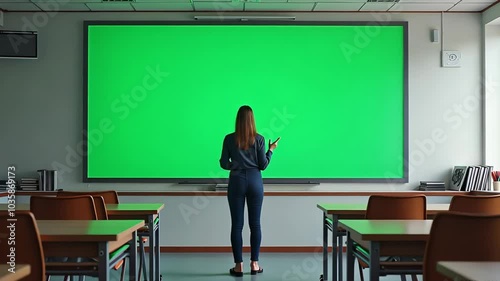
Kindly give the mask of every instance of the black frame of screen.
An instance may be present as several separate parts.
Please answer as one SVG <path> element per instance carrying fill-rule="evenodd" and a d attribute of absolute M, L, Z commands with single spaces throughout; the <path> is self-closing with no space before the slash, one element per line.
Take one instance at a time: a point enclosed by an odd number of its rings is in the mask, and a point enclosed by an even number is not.
<path fill-rule="evenodd" d="M 377 21 L 305 21 L 262 20 L 252 21 L 230 20 L 194 20 L 192 21 L 84 21 L 83 28 L 83 122 L 83 182 L 92 183 L 168 183 L 191 184 L 228 184 L 228 178 L 88 178 L 88 140 L 87 136 L 88 128 L 88 27 L 95 25 L 299 25 L 319 25 L 354 26 L 399 26 L 403 27 L 403 105 L 403 177 L 401 178 L 263 178 L 264 184 L 298 184 L 313 185 L 323 183 L 409 183 L 409 167 L 408 163 L 409 155 L 408 141 L 409 133 L 409 119 L 408 115 L 409 105 L 408 94 L 409 90 L 408 75 L 408 21 L 389 21 L 385 22 Z"/>

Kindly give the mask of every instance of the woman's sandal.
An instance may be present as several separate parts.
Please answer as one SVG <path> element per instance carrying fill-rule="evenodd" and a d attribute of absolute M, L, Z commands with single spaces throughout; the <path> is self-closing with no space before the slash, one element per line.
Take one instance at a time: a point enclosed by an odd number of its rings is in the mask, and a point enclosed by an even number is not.
<path fill-rule="evenodd" d="M 251 270 L 251 275 L 256 275 L 258 273 L 262 273 L 263 272 L 263 268 L 258 267 L 260 268 L 257 270 Z"/>
<path fill-rule="evenodd" d="M 237 277 L 241 277 L 243 276 L 243 272 L 238 272 L 233 269 L 235 268 L 231 268 L 229 271 L 230 275 Z"/>

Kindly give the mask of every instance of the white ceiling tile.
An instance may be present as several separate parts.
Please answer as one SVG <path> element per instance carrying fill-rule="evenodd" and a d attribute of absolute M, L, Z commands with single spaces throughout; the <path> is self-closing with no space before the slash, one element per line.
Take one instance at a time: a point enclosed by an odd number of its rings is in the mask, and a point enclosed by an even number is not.
<path fill-rule="evenodd" d="M 310 0 L 288 0 L 288 2 L 303 2 L 301 3 L 308 2 L 315 2 L 330 3 L 347 4 L 347 5 L 351 4 L 355 1 L 358 3 L 364 2 L 359 0 L 352 0 L 351 2 L 346 0 Z"/>
<path fill-rule="evenodd" d="M 255 4 L 264 3 L 282 3 L 289 2 L 286 0 L 241 0 L 239 1 L 246 3 L 244 4 L 251 3 Z M 301 1 L 304 2 L 309 2 L 307 1 Z"/>
<path fill-rule="evenodd" d="M 86 3 L 65 3 L 61 1 L 38 1 L 34 3 L 43 11 L 49 12 L 66 11 L 87 11 L 91 10 L 84 4 Z"/>
<path fill-rule="evenodd" d="M 492 4 L 497 1 L 495 0 L 463 0 L 459 3 L 487 3 Z"/>
<path fill-rule="evenodd" d="M 320 0 L 322 1 L 316 1 L 319 2 L 327 2 L 344 3 L 366 3 L 367 0 L 336 0 L 324 1 Z"/>
<path fill-rule="evenodd" d="M 417 3 L 429 5 L 439 4 L 446 3 L 451 3 L 455 4 L 461 1 L 459 0 L 399 0 L 399 3 Z"/>
<path fill-rule="evenodd" d="M 134 0 L 135 3 L 175 3 L 184 2 L 186 1 L 172 0 Z"/>
<path fill-rule="evenodd" d="M 363 3 L 317 3 L 314 9 L 314 11 L 358 11 L 363 5 Z"/>
<path fill-rule="evenodd" d="M 40 11 L 40 10 L 35 4 L 31 3 L 8 2 L 1 2 L 0 5 L 0 9 L 2 9 L 6 11 Z"/>
<path fill-rule="evenodd" d="M 393 3 L 385 3 L 379 2 L 381 3 L 377 3 L 369 2 L 371 3 L 367 3 L 361 7 L 360 11 L 387 11 L 395 4 Z"/>
<path fill-rule="evenodd" d="M 113 3 L 87 3 L 87 6 L 93 11 L 134 11 L 134 10 L 131 4 L 129 3 L 111 2 Z"/>
<path fill-rule="evenodd" d="M 89 3 L 93 2 L 96 3 L 100 3 L 103 1 L 101 0 L 28 0 L 34 3 L 42 3 L 53 2 L 57 2 L 62 5 L 65 4 L 65 5 L 67 4 L 84 3 Z"/>
<path fill-rule="evenodd" d="M 288 2 L 290 1 L 284 0 L 247 0 L 246 3 L 281 3 Z M 307 1 L 301 1 L 304 2 L 309 2 Z"/>
<path fill-rule="evenodd" d="M 243 3 L 243 2 L 228 0 L 194 0 L 193 4 L 194 3 L 199 2 L 227 2 L 236 3 L 234 4 L 239 3 Z"/>
<path fill-rule="evenodd" d="M 138 11 L 193 11 L 193 7 L 189 0 L 177 0 L 180 2 L 185 2 L 183 3 L 131 3 L 135 10 Z"/>
<path fill-rule="evenodd" d="M 245 3 L 245 11 L 312 11 L 314 4 L 315 3 Z"/>
<path fill-rule="evenodd" d="M 194 2 L 194 5 L 195 11 L 243 11 L 244 9 L 244 3 L 240 2 Z"/>
<path fill-rule="evenodd" d="M 454 6 L 454 2 L 444 3 L 405 3 L 399 2 L 401 3 L 397 3 L 388 11 L 395 12 L 417 11 L 446 11 L 450 9 L 450 8 Z"/>
<path fill-rule="evenodd" d="M 491 5 L 491 3 L 458 3 L 458 4 L 451 8 L 449 11 L 459 11 L 472 12 L 476 12 L 481 11 Z"/>

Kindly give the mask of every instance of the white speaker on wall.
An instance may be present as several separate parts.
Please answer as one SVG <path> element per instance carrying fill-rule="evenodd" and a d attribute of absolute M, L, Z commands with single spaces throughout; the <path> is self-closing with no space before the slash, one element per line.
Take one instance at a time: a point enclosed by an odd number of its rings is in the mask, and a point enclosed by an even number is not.
<path fill-rule="evenodd" d="M 431 42 L 437 43 L 438 41 L 439 43 L 439 30 L 435 29 L 434 28 L 431 32 Z"/>

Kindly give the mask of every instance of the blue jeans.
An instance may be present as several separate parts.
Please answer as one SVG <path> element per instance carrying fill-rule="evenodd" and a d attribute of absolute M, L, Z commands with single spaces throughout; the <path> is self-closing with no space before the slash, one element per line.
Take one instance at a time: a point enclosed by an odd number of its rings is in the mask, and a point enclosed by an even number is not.
<path fill-rule="evenodd" d="M 232 226 L 231 227 L 231 239 L 234 261 L 236 263 L 243 262 L 242 253 L 243 242 L 242 235 L 242 231 L 244 223 L 244 217 L 245 199 L 248 205 L 248 216 L 250 231 L 251 261 L 258 261 L 261 241 L 261 226 L 260 221 L 263 198 L 263 182 L 260 170 L 256 169 L 249 169 L 247 170 L 232 171 L 230 175 L 229 180 L 227 196 L 230 209 Z"/>

